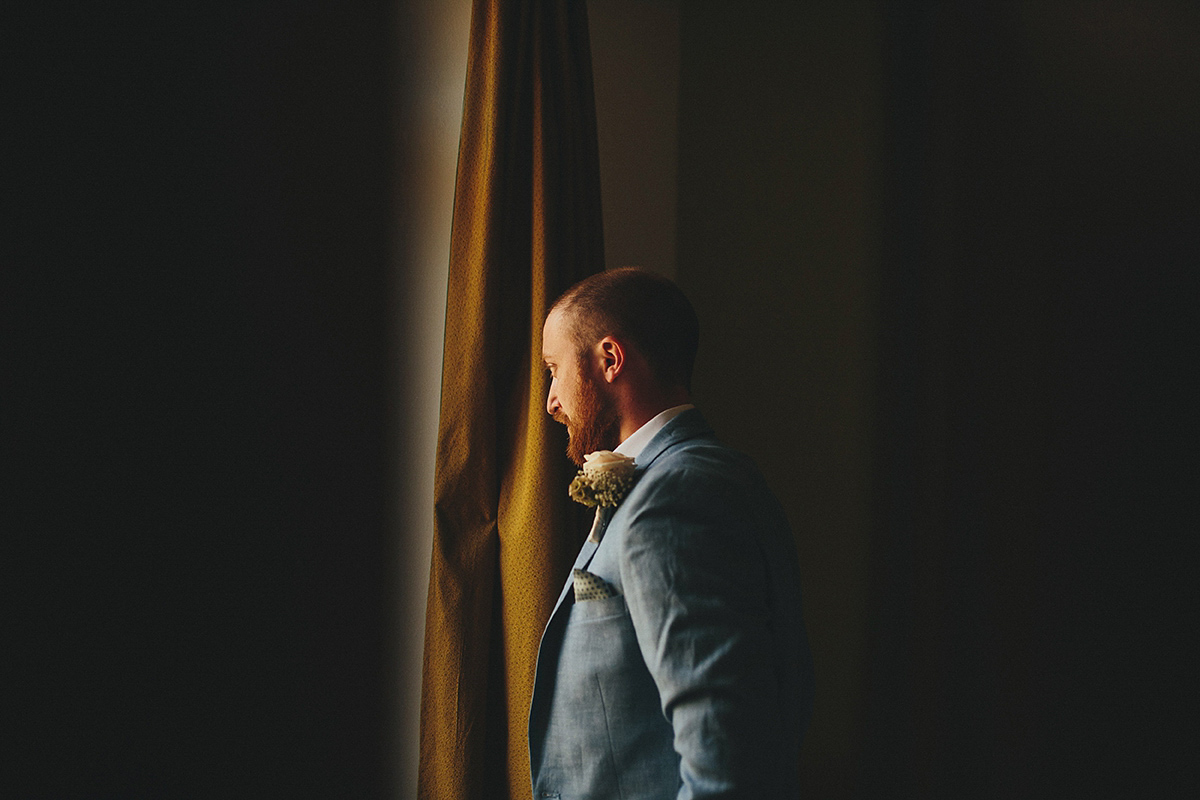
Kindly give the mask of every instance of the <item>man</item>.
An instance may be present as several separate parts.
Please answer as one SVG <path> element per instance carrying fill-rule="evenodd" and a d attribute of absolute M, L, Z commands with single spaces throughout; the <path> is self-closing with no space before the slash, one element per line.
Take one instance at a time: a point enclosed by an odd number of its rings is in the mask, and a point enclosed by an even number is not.
<path fill-rule="evenodd" d="M 783 513 L 750 460 L 719 443 L 688 397 L 699 324 L 690 303 L 671 281 L 644 270 L 628 268 L 596 274 L 567 291 L 548 313 L 543 332 L 543 354 L 551 379 L 546 410 L 569 429 L 568 457 L 580 465 L 592 451 L 611 450 L 635 460 L 632 485 L 614 507 L 603 505 L 542 637 L 530 714 L 529 737 L 534 798 L 795 798 L 798 752 L 811 710 L 812 672 L 802 619 L 795 547 Z"/>

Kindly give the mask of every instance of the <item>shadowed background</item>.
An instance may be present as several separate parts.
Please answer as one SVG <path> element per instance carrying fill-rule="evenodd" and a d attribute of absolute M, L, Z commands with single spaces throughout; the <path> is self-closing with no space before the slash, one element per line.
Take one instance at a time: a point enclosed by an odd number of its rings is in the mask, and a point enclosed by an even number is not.
<path fill-rule="evenodd" d="M 818 677 L 818 703 L 803 762 L 810 797 L 1021 796 L 1067 785 L 1114 793 L 1170 771 L 1183 746 L 1166 688 L 1183 670 L 1156 618 L 1183 597 L 1158 559 L 1181 520 L 1191 474 L 1173 466 L 1186 441 L 1180 398 L 1195 361 L 1186 306 L 1194 295 L 1200 18 L 1189 2 L 975 3 L 958 11 L 886 4 L 590 2 L 608 264 L 640 263 L 676 276 L 704 321 L 696 398 L 722 437 L 757 458 L 797 531 Z M 433 451 L 449 225 L 444 175 L 452 187 L 462 75 L 453 71 L 467 31 L 461 3 L 301 3 L 227 10 L 45 6 L 5 26 L 28 45 L 9 71 L 18 145 L 6 160 L 11 214 L 3 282 L 6 596 L 4 731 L 6 796 L 412 796 L 420 652 Z"/>

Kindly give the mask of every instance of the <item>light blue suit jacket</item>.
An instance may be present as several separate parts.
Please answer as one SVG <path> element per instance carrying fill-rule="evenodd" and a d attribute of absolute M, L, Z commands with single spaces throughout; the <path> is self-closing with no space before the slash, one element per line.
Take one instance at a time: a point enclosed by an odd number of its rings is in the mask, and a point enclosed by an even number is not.
<path fill-rule="evenodd" d="M 795 545 L 783 512 L 749 459 L 719 443 L 697 410 L 689 410 L 669 422 L 637 456 L 637 482 L 607 521 L 600 544 L 586 543 L 575 564 L 614 585 L 619 595 L 573 603 L 569 579 L 543 633 L 528 725 L 534 799 L 763 798 L 796 798 L 798 753 L 811 711 L 813 684 L 810 656 L 803 622 Z"/>

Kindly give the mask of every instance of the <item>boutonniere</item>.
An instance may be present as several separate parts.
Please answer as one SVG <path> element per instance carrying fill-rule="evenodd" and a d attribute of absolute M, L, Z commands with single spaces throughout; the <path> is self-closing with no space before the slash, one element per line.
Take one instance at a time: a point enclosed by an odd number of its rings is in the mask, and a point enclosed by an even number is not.
<path fill-rule="evenodd" d="M 590 507 L 599 506 L 616 506 L 630 489 L 634 481 L 635 459 L 606 450 L 586 454 L 582 468 L 569 486 L 569 498 Z"/>

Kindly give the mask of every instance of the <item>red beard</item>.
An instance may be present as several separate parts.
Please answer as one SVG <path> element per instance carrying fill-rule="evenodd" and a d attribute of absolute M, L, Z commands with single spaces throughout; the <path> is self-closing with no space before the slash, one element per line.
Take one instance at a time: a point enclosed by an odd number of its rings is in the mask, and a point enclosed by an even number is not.
<path fill-rule="evenodd" d="M 578 394 L 578 411 L 574 417 L 569 417 L 561 411 L 554 414 L 554 419 L 567 427 L 569 438 L 567 453 L 568 458 L 581 467 L 586 454 L 600 450 L 613 450 L 619 443 L 620 426 L 616 409 L 610 398 L 600 392 L 595 381 L 581 376 Z"/>

